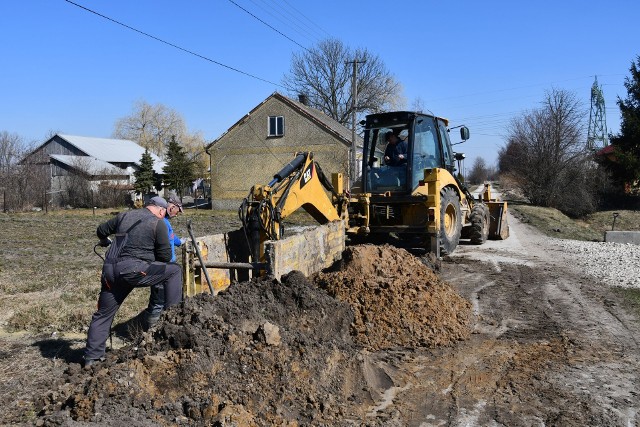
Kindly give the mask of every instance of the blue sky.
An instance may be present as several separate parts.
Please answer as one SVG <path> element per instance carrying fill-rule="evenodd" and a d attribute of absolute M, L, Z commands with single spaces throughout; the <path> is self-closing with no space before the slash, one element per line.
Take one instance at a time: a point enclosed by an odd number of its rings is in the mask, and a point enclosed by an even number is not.
<path fill-rule="evenodd" d="M 286 92 L 279 84 L 289 69 L 291 54 L 331 36 L 354 48 L 363 47 L 378 55 L 402 86 L 408 109 L 416 99 L 435 114 L 449 118 L 452 125 L 465 124 L 471 129 L 471 140 L 455 148 L 467 154 L 467 169 L 478 155 L 491 163 L 495 162 L 510 119 L 540 105 L 545 92 L 553 88 L 573 91 L 589 110 L 591 86 L 596 75 L 605 95 L 607 126 L 614 133 L 620 130 L 620 116 L 615 99 L 627 96 L 623 84 L 631 63 L 640 53 L 640 32 L 636 30 L 640 4 L 637 0 L 596 3 L 580 1 L 460 1 L 438 2 L 426 0 L 367 1 L 225 0 L 73 0 L 80 5 L 224 65 L 258 77 L 254 78 L 148 38 L 62 0 L 1 0 L 0 11 L 0 129 L 19 134 L 27 141 L 42 142 L 51 131 L 85 136 L 110 137 L 117 119 L 129 115 L 136 100 L 163 104 L 181 113 L 191 132 L 199 131 L 211 142 L 274 91 Z"/>

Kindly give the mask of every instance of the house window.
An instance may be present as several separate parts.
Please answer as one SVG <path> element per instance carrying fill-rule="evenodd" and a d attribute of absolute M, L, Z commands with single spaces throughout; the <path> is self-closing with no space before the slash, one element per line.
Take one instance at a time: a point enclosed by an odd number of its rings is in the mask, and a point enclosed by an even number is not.
<path fill-rule="evenodd" d="M 275 136 L 284 136 L 284 116 L 269 116 L 268 121 L 268 136 L 272 137 Z"/>

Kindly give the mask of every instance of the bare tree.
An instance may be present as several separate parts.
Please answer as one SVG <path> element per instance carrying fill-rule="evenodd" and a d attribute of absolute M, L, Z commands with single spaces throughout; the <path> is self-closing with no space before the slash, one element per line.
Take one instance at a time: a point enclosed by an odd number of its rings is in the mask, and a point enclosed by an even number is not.
<path fill-rule="evenodd" d="M 508 133 L 507 145 L 499 152 L 499 165 L 501 173 L 508 173 L 514 180 L 531 203 L 541 206 L 558 208 L 569 214 L 582 215 L 595 209 L 596 195 L 592 190 L 591 180 L 593 176 L 592 163 L 585 143 L 584 122 L 586 111 L 573 93 L 562 90 L 554 89 L 547 93 L 541 107 L 512 120 Z"/>
<path fill-rule="evenodd" d="M 12 167 L 9 174 L 3 177 L 3 181 L 4 191 L 3 198 L 5 202 L 4 210 L 13 211 L 20 211 L 32 208 L 38 206 L 43 207 L 46 202 L 46 192 L 49 186 L 49 168 L 41 164 L 30 163 L 26 164 L 17 164 Z"/>
<path fill-rule="evenodd" d="M 7 131 L 0 131 L 0 176 L 6 176 L 10 171 L 13 166 L 17 164 L 19 160 L 23 157 L 26 149 L 23 138 L 19 135 L 15 133 L 10 133 Z"/>
<path fill-rule="evenodd" d="M 48 187 L 48 175 L 42 165 L 20 164 L 20 161 L 31 148 L 34 143 L 26 144 L 20 135 L 0 130 L 0 186 L 2 206 L 3 211 L 19 211 L 33 206 L 42 204 L 45 192 Z"/>
<path fill-rule="evenodd" d="M 411 110 L 414 111 L 423 113 L 427 111 L 424 100 L 420 97 L 416 97 L 413 101 L 412 103 Z"/>
<path fill-rule="evenodd" d="M 197 132 L 185 135 L 181 141 L 177 134 L 175 139 L 178 139 L 184 148 L 190 161 L 193 162 L 194 173 L 196 177 L 204 178 L 204 177 L 208 176 L 208 171 L 210 166 L 209 162 L 209 158 L 205 151 L 205 146 L 206 144 L 205 139 L 201 132 Z M 167 146 L 165 149 L 165 156 L 166 152 Z"/>
<path fill-rule="evenodd" d="M 489 168 L 488 168 L 485 160 L 481 157 L 477 157 L 474 162 L 468 177 L 467 181 L 472 184 L 480 184 L 489 179 Z"/>
<path fill-rule="evenodd" d="M 86 208 L 91 206 L 92 200 L 91 181 L 90 183 L 91 171 L 91 159 L 88 157 L 81 157 L 79 156 L 74 158 L 71 168 L 65 176 L 60 177 L 59 189 L 61 190 L 59 198 L 61 204 L 65 206 L 80 207 Z"/>
<path fill-rule="evenodd" d="M 130 116 L 122 117 L 115 123 L 113 136 L 117 138 L 133 140 L 162 159 L 164 158 L 168 144 L 173 135 L 184 144 L 186 150 L 195 156 L 200 152 L 204 151 L 204 139 L 200 133 L 189 134 L 183 117 L 178 112 L 161 104 L 152 105 L 144 101 L 137 101 Z"/>
<path fill-rule="evenodd" d="M 344 125 L 350 125 L 351 115 L 353 108 L 352 90 L 353 60 L 358 61 L 357 77 L 358 103 L 356 108 L 359 113 L 379 112 L 395 107 L 403 101 L 401 97 L 401 86 L 390 73 L 380 58 L 365 49 L 350 49 L 337 39 L 328 39 L 320 42 L 316 47 L 292 56 L 290 73 L 284 77 L 283 84 L 292 95 L 305 94 L 311 106 L 322 111 Z"/>

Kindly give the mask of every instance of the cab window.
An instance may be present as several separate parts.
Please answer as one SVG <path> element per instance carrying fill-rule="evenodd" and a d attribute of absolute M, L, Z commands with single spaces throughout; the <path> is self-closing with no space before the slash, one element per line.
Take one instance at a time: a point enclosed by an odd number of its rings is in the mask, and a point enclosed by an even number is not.
<path fill-rule="evenodd" d="M 450 142 L 449 135 L 448 131 L 444 122 L 438 119 L 438 126 L 441 142 L 442 140 L 443 155 L 445 167 L 454 168 L 454 158 L 453 153 Z"/>
<path fill-rule="evenodd" d="M 441 166 L 442 160 L 437 137 L 437 127 L 432 117 L 421 117 L 416 122 L 414 135 L 412 176 L 413 174 L 413 187 L 415 188 L 424 177 L 424 170 Z"/>
<path fill-rule="evenodd" d="M 386 139 L 387 132 L 392 131 L 397 136 L 402 129 L 381 127 L 377 129 L 372 129 L 369 134 L 371 139 L 370 144 L 371 149 L 370 156 L 370 160 L 367 164 L 367 180 L 366 191 L 377 192 L 392 192 L 405 191 L 407 183 L 407 163 L 397 166 L 392 166 L 387 164 L 383 161 L 386 147 L 388 143 Z"/>

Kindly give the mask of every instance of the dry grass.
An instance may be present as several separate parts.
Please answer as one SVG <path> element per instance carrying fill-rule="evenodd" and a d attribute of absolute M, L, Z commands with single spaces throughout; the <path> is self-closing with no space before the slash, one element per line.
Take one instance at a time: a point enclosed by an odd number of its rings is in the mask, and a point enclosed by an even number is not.
<path fill-rule="evenodd" d="M 614 211 L 603 211 L 592 214 L 583 219 L 575 220 L 552 208 L 545 208 L 521 204 L 509 204 L 509 210 L 522 220 L 534 226 L 547 235 L 554 237 L 588 241 L 603 241 L 605 231 L 612 229 Z M 640 212 L 628 210 L 615 211 L 619 215 L 616 220 L 615 230 L 640 231 Z"/>
<path fill-rule="evenodd" d="M 616 211 L 607 211 L 597 212 L 588 216 L 585 220 L 593 230 L 603 235 L 605 231 L 612 230 L 613 224 L 613 214 L 617 213 L 618 215 L 615 222 L 615 230 L 634 231 L 640 231 L 640 211 L 626 210 L 618 210 Z"/>
<path fill-rule="evenodd" d="M 520 205 L 510 204 L 509 208 L 513 214 L 524 222 L 531 224 L 547 235 L 552 237 L 590 241 L 602 241 L 603 235 L 592 229 L 588 223 L 584 221 L 576 221 L 568 217 L 556 209 L 525 205 Z"/>
<path fill-rule="evenodd" d="M 0 249 L 0 326 L 8 330 L 25 330 L 30 332 L 83 331 L 87 328 L 92 314 L 95 309 L 100 286 L 100 275 L 102 261 L 94 252 L 94 246 L 97 242 L 95 231 L 98 224 L 111 218 L 117 211 L 110 210 L 87 210 L 62 210 L 58 211 L 7 214 L 0 214 L 0 225 L 5 239 Z M 187 219 L 191 219 L 195 236 L 211 234 L 239 228 L 236 212 L 221 211 L 190 210 L 174 220 L 174 229 L 179 236 L 187 237 Z M 148 292 L 145 288 L 133 291 L 118 312 L 115 323 L 120 323 L 134 316 L 147 305 Z M 97 248 L 98 253 L 103 254 L 105 250 Z"/>

